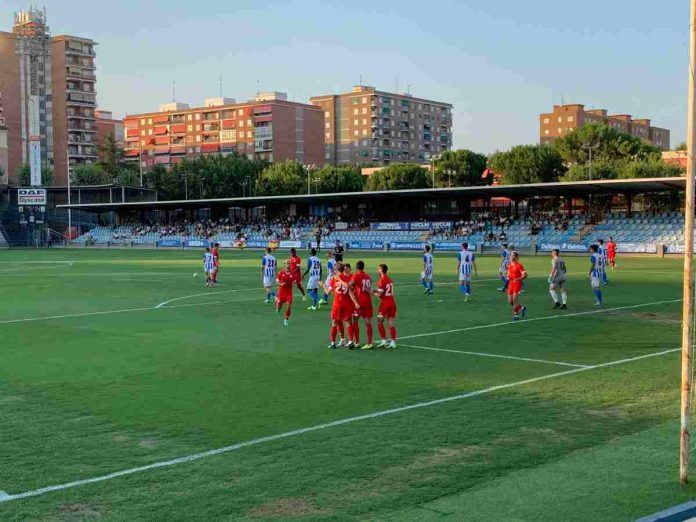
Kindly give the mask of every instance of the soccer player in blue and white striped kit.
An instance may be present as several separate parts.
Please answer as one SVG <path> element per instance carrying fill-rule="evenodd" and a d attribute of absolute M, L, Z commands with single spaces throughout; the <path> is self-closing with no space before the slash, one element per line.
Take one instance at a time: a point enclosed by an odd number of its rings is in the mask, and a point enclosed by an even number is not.
<path fill-rule="evenodd" d="M 608 278 L 606 269 L 608 265 L 608 250 L 605 244 L 603 239 L 598 239 L 598 253 L 602 259 L 602 266 L 600 275 L 601 281 L 605 286 L 608 285 Z"/>
<path fill-rule="evenodd" d="M 430 245 L 426 245 L 424 248 L 423 263 L 423 270 L 421 274 L 421 282 L 425 290 L 425 294 L 432 295 L 434 292 L 434 258 L 431 251 L 432 249 Z"/>
<path fill-rule="evenodd" d="M 312 305 L 307 309 L 312 310 L 317 310 L 319 306 L 319 296 L 318 291 L 319 285 L 322 275 L 322 265 L 321 261 L 317 255 L 316 249 L 312 248 L 310 251 L 310 256 L 307 263 L 307 268 L 303 275 L 303 279 L 308 273 L 309 275 L 307 291 L 312 301 Z"/>
<path fill-rule="evenodd" d="M 210 247 L 206 247 L 204 255 L 204 270 L 206 277 L 206 287 L 213 287 L 213 275 L 215 268 L 214 262 L 214 258 L 212 253 Z"/>
<path fill-rule="evenodd" d="M 596 306 L 601 306 L 603 302 L 603 297 L 600 289 L 602 268 L 604 262 L 601 254 L 599 254 L 599 249 L 598 245 L 594 244 L 590 246 L 591 255 L 590 258 L 591 264 L 589 274 L 591 286 L 596 298 Z"/>
<path fill-rule="evenodd" d="M 502 287 L 497 289 L 502 292 L 506 292 L 508 287 L 509 282 L 507 276 L 508 268 L 510 261 L 510 255 L 511 253 L 506 242 L 501 245 L 502 252 L 501 250 L 502 257 L 501 264 L 499 270 L 499 275 L 502 282 Z"/>
<path fill-rule="evenodd" d="M 460 291 L 465 295 L 465 303 L 471 295 L 471 273 L 477 274 L 477 268 L 475 260 L 475 254 L 468 250 L 468 243 L 464 242 L 462 245 L 462 251 L 457 256 L 457 270 L 460 286 Z"/>
<path fill-rule="evenodd" d="M 336 264 L 333 252 L 327 252 L 327 261 L 326 265 L 327 269 L 327 277 L 324 285 L 324 289 L 329 288 L 329 281 L 333 276 L 335 272 Z M 323 298 L 319 301 L 319 305 L 328 304 L 328 295 L 325 289 Z"/>
<path fill-rule="evenodd" d="M 262 276 L 263 284 L 266 294 L 265 303 L 269 303 L 275 296 L 275 292 L 272 291 L 272 287 L 276 279 L 277 260 L 272 254 L 271 248 L 267 248 L 266 253 L 262 258 Z"/>

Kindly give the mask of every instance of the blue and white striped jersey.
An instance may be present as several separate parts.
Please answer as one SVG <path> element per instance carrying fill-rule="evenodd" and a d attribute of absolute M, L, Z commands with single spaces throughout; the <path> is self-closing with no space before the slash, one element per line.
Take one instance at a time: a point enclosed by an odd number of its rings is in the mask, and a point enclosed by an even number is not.
<path fill-rule="evenodd" d="M 424 267 L 424 271 L 426 275 L 432 275 L 434 266 L 434 258 L 432 253 L 425 253 L 423 256 Z"/>
<path fill-rule="evenodd" d="M 473 265 L 475 258 L 474 253 L 467 250 L 463 250 L 458 254 L 457 258 L 460 264 L 459 270 L 461 275 L 470 275 L 473 271 Z"/>
<path fill-rule="evenodd" d="M 600 276 L 604 269 L 604 261 L 601 254 L 598 252 L 594 253 L 590 256 L 591 264 L 591 276 L 594 277 L 600 277 Z"/>
<path fill-rule="evenodd" d="M 328 259 L 327 262 L 327 270 L 329 274 L 330 275 L 334 273 L 336 262 L 334 259 Z"/>
<path fill-rule="evenodd" d="M 214 258 L 212 253 L 210 252 L 205 252 L 204 257 L 204 269 L 206 272 L 210 272 L 214 270 Z"/>
<path fill-rule="evenodd" d="M 598 252 L 601 256 L 603 260 L 607 260 L 608 258 L 608 250 L 606 246 L 604 245 L 600 245 L 598 251 Z M 606 264 L 606 263 L 607 262 L 603 263 Z"/>
<path fill-rule="evenodd" d="M 309 277 L 317 277 L 321 276 L 322 269 L 321 260 L 316 256 L 310 256 L 307 261 L 307 267 L 309 271 Z"/>
<path fill-rule="evenodd" d="M 277 265 L 277 261 L 275 257 L 269 254 L 267 254 L 262 257 L 262 266 L 264 270 L 264 278 L 275 278 L 275 274 Z"/>
<path fill-rule="evenodd" d="M 504 275 L 505 274 L 507 273 L 507 269 L 509 265 L 510 261 L 510 257 L 511 253 L 509 249 L 503 249 L 502 252 L 502 257 L 501 264 L 500 268 Z"/>

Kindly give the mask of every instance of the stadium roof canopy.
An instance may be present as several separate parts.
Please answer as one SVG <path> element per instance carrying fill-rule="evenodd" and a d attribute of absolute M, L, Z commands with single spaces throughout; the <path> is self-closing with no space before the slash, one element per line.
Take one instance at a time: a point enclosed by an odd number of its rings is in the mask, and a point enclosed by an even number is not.
<path fill-rule="evenodd" d="M 93 212 L 192 209 L 227 206 L 250 207 L 272 204 L 308 204 L 313 205 L 343 203 L 350 201 L 363 202 L 382 199 L 399 200 L 405 202 L 417 200 L 472 200 L 501 197 L 517 200 L 522 200 L 533 197 L 558 196 L 582 198 L 589 195 L 608 194 L 620 194 L 631 195 L 670 191 L 685 191 L 686 177 L 670 177 L 668 178 L 651 178 L 527 184 L 405 190 L 292 195 L 286 196 L 261 196 L 209 199 L 199 199 L 160 201 L 149 201 L 118 203 L 95 203 L 60 205 L 59 208 L 68 208 Z"/>

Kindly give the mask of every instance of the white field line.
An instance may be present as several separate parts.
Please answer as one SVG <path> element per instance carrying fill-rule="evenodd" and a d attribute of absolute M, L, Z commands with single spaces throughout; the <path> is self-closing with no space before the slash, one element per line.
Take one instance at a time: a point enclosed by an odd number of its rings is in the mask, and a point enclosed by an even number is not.
<path fill-rule="evenodd" d="M 203 296 L 215 295 L 225 293 L 232 293 L 250 291 L 254 290 L 259 291 L 261 290 L 260 287 L 256 287 L 252 288 L 247 288 L 237 289 L 218 291 L 212 291 L 184 296 L 175 298 L 159 303 L 154 309 L 159 309 L 167 306 L 168 304 L 179 301 Z"/>
<path fill-rule="evenodd" d="M 366 420 L 374 419 L 403 412 L 452 402 L 479 396 L 502 390 L 534 383 L 573 374 L 627 363 L 680 351 L 681 347 L 630 358 L 578 368 L 514 382 L 490 387 L 466 393 L 429 401 L 422 402 L 347 418 L 277 434 L 254 439 L 206 451 L 146 465 L 122 470 L 103 475 L 45 487 L 14 494 L 0 491 L 0 503 L 43 495 L 49 493 L 106 481 L 155 469 L 183 464 L 265 443 L 289 438 L 313 432 Z"/>
<path fill-rule="evenodd" d="M 58 262 L 38 262 L 28 262 L 25 264 L 29 264 L 52 263 L 47 266 L 27 266 L 15 268 L 8 268 L 0 269 L 0 273 L 13 272 L 21 272 L 39 270 L 55 270 L 72 267 L 73 263 L 72 261 Z"/>
<path fill-rule="evenodd" d="M 153 307 L 146 307 L 111 310 L 92 312 L 86 312 L 70 314 L 48 316 L 28 318 L 23 318 L 0 321 L 0 325 L 24 323 L 72 318 L 104 315 L 159 310 L 166 310 L 187 307 L 209 306 L 209 305 L 251 301 L 254 300 L 262 300 L 258 297 L 253 298 L 233 299 L 227 300 L 185 304 L 168 306 L 159 308 Z"/>
<path fill-rule="evenodd" d="M 475 356 L 497 358 L 521 361 L 539 363 L 556 365 L 580 368 L 587 368 L 589 365 L 578 364 L 556 361 L 545 360 L 532 358 L 520 357 L 489 353 L 465 351 L 427 347 L 423 346 L 399 343 L 399 346 L 404 346 L 423 350 L 443 352 Z"/>
<path fill-rule="evenodd" d="M 665 304 L 677 303 L 682 301 L 682 299 L 669 300 L 650 302 L 646 303 L 609 308 L 600 308 L 588 311 L 565 314 L 561 314 L 532 318 L 514 322 L 509 321 L 480 325 L 448 330 L 412 335 L 400 336 L 399 340 L 409 339 L 469 331 L 474 330 L 493 328 L 503 326 L 510 326 L 519 325 L 532 322 L 566 318 L 598 314 L 616 311 L 626 310 Z"/>

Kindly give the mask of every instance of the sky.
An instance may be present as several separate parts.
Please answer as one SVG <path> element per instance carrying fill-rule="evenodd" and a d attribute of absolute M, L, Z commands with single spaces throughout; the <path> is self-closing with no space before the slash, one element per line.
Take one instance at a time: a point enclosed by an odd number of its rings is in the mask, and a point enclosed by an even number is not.
<path fill-rule="evenodd" d="M 223 95 L 241 101 L 251 99 L 258 90 L 287 92 L 290 100 L 303 101 L 314 95 L 347 91 L 360 82 L 387 91 L 409 92 L 415 96 L 453 103 L 453 146 L 487 153 L 539 140 L 539 113 L 549 112 L 554 104 L 574 103 L 652 119 L 654 125 L 671 129 L 673 146 L 684 140 L 686 124 L 689 0 L 665 0 L 658 3 L 641 0 L 487 0 L 373 1 L 209 0 L 199 2 L 176 0 L 121 0 L 110 2 L 90 0 L 44 0 L 51 32 L 88 37 L 97 41 L 98 106 L 113 111 L 115 116 L 157 110 L 160 104 L 172 101 L 172 82 L 176 83 L 176 100 L 199 106 L 205 97 L 219 96 L 221 74 Z M 11 30 L 13 11 L 28 7 L 28 1 L 0 0 L 0 30 Z"/>

